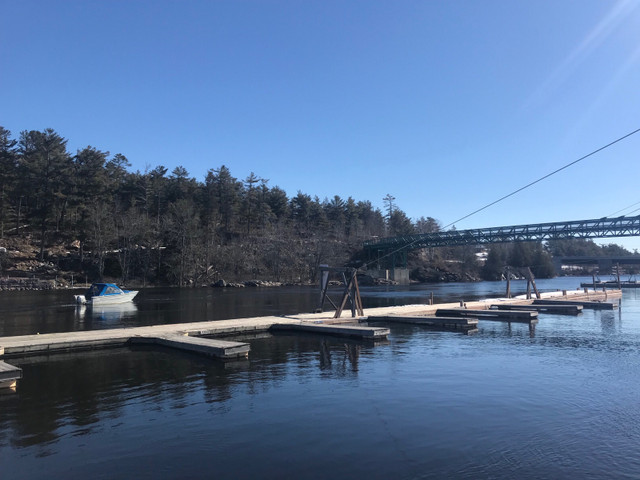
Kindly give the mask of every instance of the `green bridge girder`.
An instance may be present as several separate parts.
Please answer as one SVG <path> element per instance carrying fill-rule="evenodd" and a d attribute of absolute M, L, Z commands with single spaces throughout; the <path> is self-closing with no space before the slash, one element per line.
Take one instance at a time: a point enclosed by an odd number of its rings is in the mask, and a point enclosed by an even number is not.
<path fill-rule="evenodd" d="M 449 246 L 478 245 L 486 244 L 576 238 L 600 238 L 640 236 L 640 215 L 572 221 L 485 228 L 479 229 L 453 230 L 430 233 L 383 238 L 365 241 L 363 245 L 364 250 L 370 260 L 385 259 L 394 266 L 399 266 L 398 259 L 402 258 L 406 267 L 406 252 L 416 249 Z"/>

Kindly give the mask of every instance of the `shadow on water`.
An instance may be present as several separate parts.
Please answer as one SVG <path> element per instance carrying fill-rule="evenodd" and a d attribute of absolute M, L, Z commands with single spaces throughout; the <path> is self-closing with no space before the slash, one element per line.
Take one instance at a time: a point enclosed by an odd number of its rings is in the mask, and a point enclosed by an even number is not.
<path fill-rule="evenodd" d="M 176 408 L 188 407 L 194 396 L 202 396 L 204 403 L 223 403 L 231 399 L 236 388 L 243 385 L 250 391 L 261 391 L 272 388 L 290 374 L 286 366 L 297 363 L 305 365 L 297 374 L 314 367 L 319 374 L 340 377 L 357 375 L 360 350 L 373 347 L 354 341 L 345 341 L 317 336 L 279 334 L 275 335 L 266 334 L 241 337 L 251 343 L 251 359 L 225 362 L 166 348 L 146 346 L 18 358 L 12 360 L 12 364 L 23 368 L 24 378 L 19 382 L 16 394 L 0 396 L 0 449 L 8 443 L 15 448 L 40 446 L 50 454 L 55 453 L 54 444 L 63 437 L 83 435 L 101 435 L 102 424 L 106 419 L 119 417 L 133 404 L 141 404 L 136 408 L 153 409 L 156 404 L 167 403 Z"/>
<path fill-rule="evenodd" d="M 132 319 L 136 317 L 138 311 L 138 307 L 134 302 L 114 305 L 93 306 L 77 305 L 75 308 L 75 314 L 78 321 L 77 325 L 87 327 L 86 329 L 95 329 L 94 323 L 103 328 L 109 325 L 119 325 L 127 323 L 127 319 Z"/>

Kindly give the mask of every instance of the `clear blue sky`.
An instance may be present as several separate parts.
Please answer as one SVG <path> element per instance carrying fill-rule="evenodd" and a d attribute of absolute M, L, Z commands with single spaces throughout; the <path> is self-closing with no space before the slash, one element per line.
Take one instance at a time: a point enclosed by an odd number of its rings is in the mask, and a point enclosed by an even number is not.
<path fill-rule="evenodd" d="M 409 217 L 433 216 L 444 225 L 640 127 L 640 1 L 568 0 L 504 1 L 325 1 L 134 1 L 60 1 L 0 0 L 0 124 L 17 136 L 21 130 L 53 128 L 68 140 L 71 152 L 88 145 L 127 156 L 136 171 L 163 165 L 171 170 L 180 164 L 201 181 L 209 169 L 227 165 L 235 177 L 243 179 L 252 171 L 295 196 L 297 190 L 320 197 L 349 196 L 383 207 L 382 198 L 389 192 Z M 456 225 L 457 229 L 604 217 L 640 201 L 640 133 L 543 182 Z M 640 250 L 640 238 L 616 242 Z M 639 209 L 640 203 L 616 215 Z"/>

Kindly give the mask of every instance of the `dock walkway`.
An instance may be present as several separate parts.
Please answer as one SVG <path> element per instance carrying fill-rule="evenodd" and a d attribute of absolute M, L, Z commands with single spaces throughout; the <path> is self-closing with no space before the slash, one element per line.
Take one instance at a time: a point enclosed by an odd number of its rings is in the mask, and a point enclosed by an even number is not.
<path fill-rule="evenodd" d="M 221 337 L 242 334 L 284 330 L 354 338 L 364 341 L 385 340 L 389 334 L 388 328 L 357 325 L 367 321 L 395 323 L 402 322 L 459 329 L 475 328 L 479 318 L 496 318 L 498 310 L 494 305 L 531 305 L 535 301 L 521 297 L 432 305 L 424 304 L 367 309 L 368 316 L 333 319 L 333 312 L 279 316 L 273 316 L 124 328 L 30 335 L 10 337 L 0 337 L 0 359 L 13 357 L 123 346 L 142 343 L 160 345 L 212 356 L 225 360 L 248 357 L 250 347 L 248 343 L 208 338 L 203 337 Z M 621 290 L 599 292 L 578 290 L 571 292 L 548 292 L 541 296 L 550 303 L 584 304 L 586 308 L 604 307 L 613 308 L 609 302 L 621 297 Z M 13 380 L 21 377 L 21 369 L 0 361 L 0 380 L 13 374 Z M 534 319 L 538 312 L 502 311 L 501 315 L 507 315 L 512 318 L 525 315 L 530 319 Z M 452 319 L 453 315 L 473 318 Z M 441 316 L 440 320 L 436 320 L 438 310 Z"/>
<path fill-rule="evenodd" d="M 343 336 L 365 340 L 385 340 L 389 333 L 387 328 L 355 326 L 329 326 L 316 323 L 304 322 L 296 318 L 270 316 L 216 321 L 173 324 L 139 327 L 55 333 L 8 337 L 0 337 L 0 356 L 11 357 L 77 350 L 88 350 L 100 348 L 119 347 L 137 343 L 155 344 L 183 349 L 224 359 L 232 359 L 248 356 L 249 343 L 223 341 L 194 337 L 213 336 L 217 337 L 268 331 L 275 327 L 279 330 L 303 330 L 307 332 Z"/>
<path fill-rule="evenodd" d="M 0 337 L 0 347 L 4 348 L 4 356 L 15 356 L 39 354 L 44 354 L 59 351 L 82 350 L 124 346 L 135 341 L 153 343 L 150 339 L 156 339 L 155 343 L 162 343 L 162 339 L 169 336 L 198 337 L 207 335 L 216 336 L 221 336 L 262 331 L 267 331 L 273 325 L 279 323 L 289 324 L 296 322 L 291 319 L 276 316 L 215 321 L 174 324 L 127 328 L 108 329 L 32 335 L 9 337 Z M 246 352 L 238 354 L 237 348 L 242 343 L 238 342 L 228 342 L 228 349 L 218 350 L 220 354 L 214 355 L 224 359 L 246 356 Z M 212 348 L 211 352 L 218 349 L 217 345 L 211 344 Z"/>

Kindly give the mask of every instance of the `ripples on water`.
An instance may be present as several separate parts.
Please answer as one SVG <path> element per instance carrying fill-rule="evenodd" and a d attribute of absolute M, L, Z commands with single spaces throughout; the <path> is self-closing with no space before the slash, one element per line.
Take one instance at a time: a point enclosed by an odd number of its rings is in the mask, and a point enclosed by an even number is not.
<path fill-rule="evenodd" d="M 639 399 L 640 292 L 627 291 L 620 311 L 587 311 L 579 317 L 543 315 L 536 326 L 481 321 L 477 335 L 431 331 L 413 326 L 392 327 L 389 342 L 376 346 L 313 336 L 265 335 L 252 338 L 250 360 L 225 364 L 196 356 L 152 348 L 120 349 L 11 360 L 25 370 L 17 392 L 0 396 L 0 463 L 3 478 L 578 478 L 638 478 L 640 474 L 640 420 Z M 154 291 L 131 312 L 102 321 L 96 315 L 80 317 L 66 306 L 24 305 L 12 316 L 4 302 L 2 328 L 77 329 L 151 323 L 155 311 L 164 323 L 210 318 L 213 311 L 242 314 L 252 309 L 300 309 L 298 289 L 290 293 L 231 294 L 229 305 L 205 291 L 202 305 L 182 308 L 182 300 L 193 304 L 193 292 Z M 437 286 L 439 297 L 450 299 L 502 292 L 503 284 L 477 284 L 464 291 L 462 286 Z M 394 298 L 392 290 L 366 289 L 365 303 L 386 302 L 408 297 L 425 301 L 427 289 L 411 287 Z M 317 291 L 306 291 L 306 303 L 313 305 Z M 562 278 L 555 288 L 566 288 Z"/>

